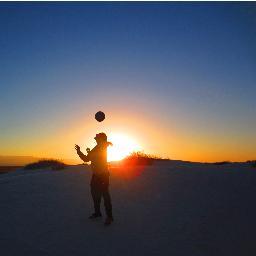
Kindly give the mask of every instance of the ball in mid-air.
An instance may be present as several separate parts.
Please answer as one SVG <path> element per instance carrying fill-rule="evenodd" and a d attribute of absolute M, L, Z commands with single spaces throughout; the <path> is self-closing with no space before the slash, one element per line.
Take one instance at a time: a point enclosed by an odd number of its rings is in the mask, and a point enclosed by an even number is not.
<path fill-rule="evenodd" d="M 102 111 L 98 111 L 95 115 L 95 119 L 99 122 L 101 122 L 105 119 L 105 115 Z"/>

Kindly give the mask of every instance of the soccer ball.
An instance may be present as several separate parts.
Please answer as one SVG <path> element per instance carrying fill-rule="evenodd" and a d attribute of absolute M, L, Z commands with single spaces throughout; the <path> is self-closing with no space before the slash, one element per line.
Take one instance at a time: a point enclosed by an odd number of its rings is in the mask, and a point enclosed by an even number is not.
<path fill-rule="evenodd" d="M 95 115 L 95 119 L 99 122 L 101 122 L 105 119 L 105 115 L 102 111 L 98 111 Z"/>

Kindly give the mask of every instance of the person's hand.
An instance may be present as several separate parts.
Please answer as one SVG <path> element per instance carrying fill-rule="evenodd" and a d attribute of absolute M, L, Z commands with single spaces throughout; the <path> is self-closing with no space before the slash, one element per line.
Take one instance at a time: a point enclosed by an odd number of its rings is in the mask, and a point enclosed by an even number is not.
<path fill-rule="evenodd" d="M 80 150 L 80 146 L 76 145 L 75 144 L 75 148 L 78 153 Z"/>

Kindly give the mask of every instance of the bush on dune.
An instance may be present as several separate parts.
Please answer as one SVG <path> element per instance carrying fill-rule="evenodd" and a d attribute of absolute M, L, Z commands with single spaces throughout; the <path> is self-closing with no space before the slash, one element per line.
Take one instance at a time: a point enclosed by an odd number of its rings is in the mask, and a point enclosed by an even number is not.
<path fill-rule="evenodd" d="M 223 162 L 218 162 L 212 163 L 215 165 L 224 165 L 232 163 L 228 161 L 221 161 Z"/>
<path fill-rule="evenodd" d="M 142 153 L 144 152 L 137 151 L 139 152 L 133 152 L 128 156 L 122 160 L 123 165 L 124 164 L 131 165 L 151 165 L 155 160 L 159 160 L 162 159 L 158 157 L 153 155 Z"/>
<path fill-rule="evenodd" d="M 29 164 L 24 167 L 24 169 L 29 170 L 42 169 L 47 168 L 51 168 L 53 170 L 60 170 L 65 168 L 67 166 L 62 162 L 57 160 L 47 159 L 45 160 L 40 160 L 37 162 Z"/>

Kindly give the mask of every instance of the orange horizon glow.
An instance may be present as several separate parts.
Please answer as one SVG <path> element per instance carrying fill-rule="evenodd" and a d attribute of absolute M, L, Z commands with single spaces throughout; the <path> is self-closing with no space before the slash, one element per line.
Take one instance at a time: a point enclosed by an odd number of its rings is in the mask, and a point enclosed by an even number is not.
<path fill-rule="evenodd" d="M 99 123 L 95 120 L 93 114 L 84 114 L 85 118 L 80 120 L 71 116 L 66 119 L 67 125 L 63 125 L 57 126 L 51 129 L 44 127 L 45 132 L 41 135 L 35 130 L 21 130 L 21 136 L 16 135 L 2 142 L 4 146 L 0 152 L 0 155 L 19 156 L 32 156 L 42 158 L 68 159 L 67 163 L 82 163 L 74 149 L 74 145 L 77 144 L 81 146 L 81 150 L 85 153 L 87 147 L 93 148 L 96 144 L 94 138 L 96 133 L 105 132 L 108 136 L 108 140 L 115 145 L 108 148 L 108 161 L 120 160 L 133 151 L 142 151 L 148 154 L 156 155 L 160 157 L 187 161 L 202 162 L 235 161 L 240 162 L 255 159 L 256 154 L 254 144 L 250 142 L 250 138 L 245 137 L 240 141 L 232 139 L 232 134 L 225 133 L 225 137 L 217 135 L 208 138 L 208 134 L 198 133 L 175 122 L 171 125 L 160 121 L 157 116 L 146 116 L 138 111 L 136 113 L 126 110 L 125 114 L 110 108 L 105 110 L 106 118 L 103 122 Z M 94 113 L 97 111 L 90 108 L 89 113 Z"/>

